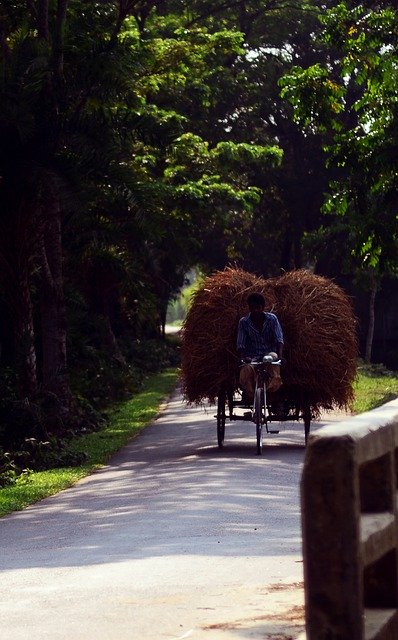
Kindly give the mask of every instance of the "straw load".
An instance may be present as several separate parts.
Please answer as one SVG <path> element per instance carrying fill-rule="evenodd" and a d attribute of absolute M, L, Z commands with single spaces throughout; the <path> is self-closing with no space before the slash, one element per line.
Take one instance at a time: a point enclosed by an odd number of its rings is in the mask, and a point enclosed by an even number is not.
<path fill-rule="evenodd" d="M 309 401 L 315 412 L 333 407 L 348 408 L 353 401 L 353 383 L 355 378 L 358 353 L 356 322 L 351 302 L 343 290 L 329 279 L 315 275 L 304 270 L 291 271 L 273 281 L 273 289 L 275 297 L 275 312 L 278 316 L 284 332 L 285 345 L 284 350 L 285 363 L 282 368 L 283 387 L 285 396 Z"/>
<path fill-rule="evenodd" d="M 271 289 L 264 280 L 252 274 L 236 269 L 228 268 L 223 271 L 219 271 L 206 278 L 201 288 L 194 293 L 191 306 L 184 323 L 182 334 L 182 380 L 185 397 L 190 402 L 200 402 L 206 399 L 213 402 L 221 387 L 236 386 L 235 378 L 238 374 L 238 362 L 236 350 L 237 321 L 247 312 L 246 298 L 250 293 L 260 291 L 265 296 L 268 309 L 274 306 L 274 300 Z"/>
<path fill-rule="evenodd" d="M 288 272 L 278 278 L 264 279 L 239 269 L 228 268 L 210 275 L 195 293 L 182 330 L 182 383 L 184 395 L 188 402 L 200 403 L 206 400 L 213 404 L 221 387 L 236 389 L 239 369 L 236 347 L 236 335 L 239 318 L 248 313 L 247 296 L 253 292 L 262 292 L 266 301 L 266 310 L 276 313 L 283 329 L 285 342 L 284 353 L 284 363 L 281 370 L 283 384 L 276 396 L 301 408 L 305 402 L 309 402 L 315 414 L 321 409 L 334 407 L 347 408 L 353 399 L 352 387 L 356 372 L 357 347 L 356 322 L 350 301 L 342 289 L 330 280 L 303 270 Z"/>

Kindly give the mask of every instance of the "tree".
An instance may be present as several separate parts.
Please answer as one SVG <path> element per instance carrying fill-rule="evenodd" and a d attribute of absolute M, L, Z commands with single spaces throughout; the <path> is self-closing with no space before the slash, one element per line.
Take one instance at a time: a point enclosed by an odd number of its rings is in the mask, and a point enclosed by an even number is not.
<path fill-rule="evenodd" d="M 5 266 L 3 283 L 4 295 L 14 310 L 15 345 L 21 354 L 18 361 L 21 396 L 32 397 L 39 387 L 57 396 L 67 408 L 71 401 L 67 372 L 66 345 L 67 328 L 63 289 L 64 281 L 62 267 L 64 249 L 62 235 L 63 218 L 77 194 L 92 189 L 94 174 L 97 182 L 112 179 L 112 170 L 118 174 L 118 184 L 124 178 L 123 185 L 125 200 L 131 199 L 131 183 L 122 164 L 120 143 L 126 136 L 125 129 L 128 123 L 125 106 L 120 107 L 121 95 L 127 100 L 133 95 L 127 85 L 126 57 L 128 52 L 131 71 L 137 60 L 116 38 L 119 27 L 114 7 L 102 7 L 92 15 L 81 9 L 80 3 L 59 0 L 51 5 L 47 2 L 29 3 L 27 12 L 22 12 L 23 3 L 8 3 L 4 10 L 2 41 L 2 108 L 0 113 L 2 222 L 5 230 L 0 254 Z M 41 321 L 40 342 L 42 347 L 39 378 L 36 363 L 32 294 L 34 285 L 38 291 Z M 108 29 L 99 39 L 97 30 L 101 19 L 108 21 Z M 68 42 L 66 47 L 65 38 L 68 25 Z M 99 156 L 103 167 L 99 171 Z"/>
<path fill-rule="evenodd" d="M 398 22 L 397 11 L 386 3 L 386 8 L 359 6 L 352 8 L 346 3 L 340 3 L 337 7 L 328 11 L 323 19 L 324 27 L 323 40 L 330 50 L 339 50 L 341 55 L 326 66 L 318 64 L 306 69 L 296 68 L 282 80 L 283 94 L 295 106 L 295 118 L 309 131 L 329 134 L 331 139 L 325 148 L 334 172 L 334 180 L 330 182 L 329 193 L 324 206 L 325 213 L 333 215 L 337 221 L 336 230 L 341 228 L 340 217 L 352 242 L 347 248 L 360 275 L 368 279 L 370 294 L 370 320 L 365 359 L 370 359 L 374 319 L 374 303 L 376 290 L 383 275 L 396 272 L 398 264 L 398 242 L 396 222 L 397 210 L 397 136 L 396 132 L 397 96 L 396 30 Z"/>
<path fill-rule="evenodd" d="M 234 30 L 201 28 L 181 29 L 180 15 L 161 17 L 154 2 L 95 3 L 95 10 L 86 3 L 60 0 L 52 4 L 45 1 L 34 3 L 8 2 L 2 10 L 1 54 L 2 72 L 0 124 L 1 152 L 0 165 L 2 180 L 0 187 L 4 241 L 0 243 L 0 256 L 5 268 L 2 286 L 5 298 L 13 308 L 15 342 L 22 354 L 18 366 L 22 397 L 32 397 L 39 387 L 57 396 L 67 409 L 71 401 L 67 367 L 67 330 L 64 292 L 65 272 L 74 262 L 70 253 L 78 245 L 82 264 L 91 265 L 84 273 L 92 285 L 95 279 L 93 264 L 108 277 L 109 287 L 97 290 L 93 308 L 103 316 L 110 337 L 115 336 L 112 322 L 116 309 L 135 297 L 137 288 L 128 272 L 139 276 L 141 296 L 153 296 L 163 318 L 168 298 L 181 284 L 184 271 L 205 254 L 200 239 L 204 216 L 211 227 L 224 235 L 224 227 L 251 209 L 259 191 L 252 188 L 243 165 L 249 153 L 252 159 L 277 155 L 266 147 L 218 146 L 191 134 L 191 129 L 201 129 L 199 120 L 211 92 L 214 73 L 219 77 L 228 57 L 237 55 L 241 48 L 241 35 Z M 191 176 L 188 171 L 189 159 L 202 145 L 204 152 Z M 40 308 L 40 332 L 34 322 L 36 305 Z M 179 149 L 181 167 L 174 161 Z M 230 177 L 227 171 L 228 161 L 233 167 Z M 39 343 L 42 349 L 37 359 L 36 348 Z M 105 264 L 112 264 L 112 270 L 106 272 Z M 71 281 L 72 272 L 66 272 L 67 281 Z"/>
<path fill-rule="evenodd" d="M 227 242 L 224 237 L 217 253 L 225 259 L 236 259 L 245 267 L 264 274 L 274 275 L 282 268 L 300 267 L 306 262 L 302 249 L 304 233 L 317 227 L 323 191 L 327 183 L 320 138 L 309 138 L 292 119 L 290 106 L 279 95 L 278 80 L 295 63 L 309 64 L 323 57 L 323 48 L 313 43 L 314 35 L 320 28 L 317 3 L 267 1 L 260 3 L 248 0 L 244 2 L 190 2 L 189 10 L 181 11 L 181 18 L 190 26 L 206 25 L 209 31 L 221 25 L 230 30 L 238 28 L 243 37 L 241 51 L 231 53 L 223 66 L 212 70 L 213 76 L 206 100 L 198 108 L 196 100 L 189 101 L 189 90 L 185 103 L 188 114 L 193 102 L 195 109 L 194 123 L 202 128 L 196 131 L 204 138 L 216 144 L 226 138 L 235 142 L 267 146 L 276 144 L 284 150 L 283 162 L 273 171 L 258 164 L 246 166 L 249 182 L 264 193 L 250 216 L 246 218 L 238 233 L 232 229 Z M 177 3 L 163 4 L 162 15 Z"/>

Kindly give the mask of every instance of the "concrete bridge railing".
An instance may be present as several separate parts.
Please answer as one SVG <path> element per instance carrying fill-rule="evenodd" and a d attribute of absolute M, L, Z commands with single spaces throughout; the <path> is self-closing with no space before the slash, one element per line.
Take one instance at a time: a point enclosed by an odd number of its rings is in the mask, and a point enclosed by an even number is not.
<path fill-rule="evenodd" d="M 301 486 L 303 529 L 303 546 L 306 610 L 306 640 L 398 640 L 398 399 L 374 410 L 321 429 L 310 436 L 307 448 Z"/>

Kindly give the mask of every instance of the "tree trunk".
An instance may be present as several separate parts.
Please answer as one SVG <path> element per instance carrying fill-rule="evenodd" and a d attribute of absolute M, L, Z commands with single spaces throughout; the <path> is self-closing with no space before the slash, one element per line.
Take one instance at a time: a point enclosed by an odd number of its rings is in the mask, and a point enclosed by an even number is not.
<path fill-rule="evenodd" d="M 365 356 L 365 362 L 370 364 L 371 360 L 371 355 L 373 342 L 375 319 L 375 301 L 377 290 L 377 281 L 375 276 L 371 274 L 370 285 L 369 314 L 369 319 L 367 335 L 366 341 Z"/>
<path fill-rule="evenodd" d="M 67 375 L 66 322 L 66 315 L 63 290 L 61 220 L 59 201 L 54 200 L 43 235 L 41 259 L 40 304 L 42 336 L 42 380 L 44 389 L 57 395 L 64 406 L 69 406 L 72 396 Z"/>
<path fill-rule="evenodd" d="M 53 41 L 53 68 L 56 80 L 59 83 L 63 74 L 63 64 L 64 32 L 67 12 L 69 0 L 58 0 L 56 14 Z"/>
<path fill-rule="evenodd" d="M 39 38 L 48 41 L 49 39 L 49 14 L 48 16 L 49 8 L 49 0 L 39 0 L 37 6 L 37 26 L 38 34 Z"/>
<path fill-rule="evenodd" d="M 115 335 L 113 330 L 110 318 L 108 314 L 103 314 L 103 321 L 104 333 L 103 340 L 106 347 L 111 356 L 117 361 L 124 365 L 127 363 L 121 351 Z"/>
<path fill-rule="evenodd" d="M 17 287 L 13 298 L 14 320 L 14 332 L 16 359 L 19 387 L 19 394 L 21 398 L 30 398 L 36 393 L 38 385 L 37 380 L 37 369 L 36 354 L 34 342 L 34 334 L 33 311 L 29 282 L 28 268 L 22 268 L 18 275 Z"/>

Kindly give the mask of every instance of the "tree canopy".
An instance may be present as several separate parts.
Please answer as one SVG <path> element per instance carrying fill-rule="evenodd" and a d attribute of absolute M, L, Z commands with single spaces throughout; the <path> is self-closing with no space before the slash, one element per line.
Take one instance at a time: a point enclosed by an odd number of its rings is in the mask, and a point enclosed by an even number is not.
<path fill-rule="evenodd" d="M 398 20 L 397 13 L 392 7 L 371 9 L 362 5 L 352 8 L 341 2 L 321 18 L 323 27 L 322 40 L 330 53 L 325 65 L 318 63 L 307 68 L 295 67 L 282 80 L 282 95 L 290 100 L 294 107 L 294 117 L 311 135 L 318 134 L 324 136 L 324 145 L 333 174 L 324 208 L 325 212 L 340 216 L 350 231 L 352 253 L 361 263 L 381 272 L 396 271 L 398 254 L 397 219 L 397 133 L 396 129 L 397 109 L 397 42 Z"/>
<path fill-rule="evenodd" d="M 56 398 L 66 415 L 75 409 L 76 388 L 86 384 L 77 372 L 86 371 L 86 382 L 95 369 L 119 368 L 125 378 L 132 374 L 132 351 L 139 352 L 141 342 L 158 337 L 165 323 L 167 306 L 180 289 L 189 270 L 196 266 L 207 272 L 232 262 L 267 277 L 288 269 L 320 264 L 339 237 L 349 241 L 349 259 L 359 273 L 394 273 L 397 263 L 396 191 L 397 12 L 389 2 L 369 3 L 256 0 L 195 0 L 187 4 L 176 0 L 122 0 L 90 2 L 83 0 L 4 0 L 0 9 L 0 283 L 2 365 L 17 374 L 16 397 L 31 402 L 39 396 Z"/>

